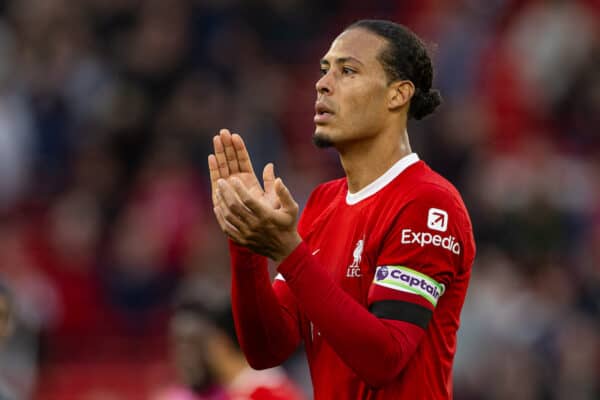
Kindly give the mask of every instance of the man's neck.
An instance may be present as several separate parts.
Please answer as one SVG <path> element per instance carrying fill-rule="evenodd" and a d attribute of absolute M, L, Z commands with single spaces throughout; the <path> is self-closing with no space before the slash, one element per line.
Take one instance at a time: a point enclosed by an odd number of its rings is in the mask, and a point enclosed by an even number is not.
<path fill-rule="evenodd" d="M 406 129 L 400 134 L 396 133 L 384 134 L 384 133 L 368 139 L 350 144 L 338 149 L 341 162 L 346 174 L 348 185 L 348 189 L 350 193 L 355 193 L 362 189 L 382 175 L 394 165 L 398 160 L 411 153 L 411 149 Z"/>

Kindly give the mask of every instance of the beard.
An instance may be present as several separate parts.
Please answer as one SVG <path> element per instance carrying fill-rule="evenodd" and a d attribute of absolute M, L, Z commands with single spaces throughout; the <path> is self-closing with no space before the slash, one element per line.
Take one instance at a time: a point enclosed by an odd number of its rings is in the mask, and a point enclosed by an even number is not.
<path fill-rule="evenodd" d="M 312 140 L 315 146 L 322 149 L 327 148 L 333 147 L 334 145 L 333 141 L 325 135 L 317 133 L 316 133 L 312 135 Z"/>

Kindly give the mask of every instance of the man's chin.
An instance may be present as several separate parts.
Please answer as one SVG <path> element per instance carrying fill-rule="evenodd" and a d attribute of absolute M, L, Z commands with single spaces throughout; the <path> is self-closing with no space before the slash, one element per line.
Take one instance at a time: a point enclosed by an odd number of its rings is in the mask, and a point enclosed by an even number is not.
<path fill-rule="evenodd" d="M 321 133 L 317 131 L 313 134 L 312 139 L 316 147 L 321 148 L 329 148 L 334 146 L 333 142 L 329 136 L 323 133 Z"/>

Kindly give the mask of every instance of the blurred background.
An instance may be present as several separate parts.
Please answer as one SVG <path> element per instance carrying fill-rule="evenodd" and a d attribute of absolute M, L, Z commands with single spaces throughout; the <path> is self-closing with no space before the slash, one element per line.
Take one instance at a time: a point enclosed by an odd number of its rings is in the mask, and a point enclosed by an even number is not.
<path fill-rule="evenodd" d="M 373 1 L 255 0 L 0 0 L 0 281 L 12 318 L 0 356 L 0 398 L 83 400 L 153 399 L 157 390 L 175 380 L 168 330 L 173 306 L 177 299 L 210 287 L 229 291 L 229 269 L 226 242 L 213 220 L 206 163 L 212 137 L 222 126 L 244 135 L 257 169 L 271 161 L 301 205 L 317 183 L 344 175 L 333 152 L 316 150 L 311 143 L 318 61 L 341 28 L 360 18 L 385 18 L 408 25 L 433 46 L 437 85 L 446 101 L 433 117 L 408 127 L 415 152 L 459 188 L 470 211 L 479 248 L 464 312 L 455 367 L 456 400 L 513 399 L 600 399 L 600 2 L 596 0 L 379 0 Z M 286 365 L 289 375 L 310 393 L 305 363 L 300 355 Z"/>

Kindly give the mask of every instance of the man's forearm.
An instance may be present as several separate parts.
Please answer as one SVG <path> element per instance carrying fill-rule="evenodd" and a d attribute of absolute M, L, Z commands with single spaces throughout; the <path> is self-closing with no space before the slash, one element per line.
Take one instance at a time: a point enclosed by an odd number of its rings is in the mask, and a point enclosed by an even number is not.
<path fill-rule="evenodd" d="M 286 280 L 288 286 L 297 299 L 298 305 L 319 330 L 322 336 L 351 369 L 367 383 L 375 387 L 383 386 L 398 376 L 404 366 L 413 354 L 424 333 L 424 329 L 403 321 L 380 320 L 340 288 L 324 268 L 319 265 L 315 257 L 311 255 L 305 243 L 301 243 L 294 251 L 278 268 Z"/>
<path fill-rule="evenodd" d="M 232 305 L 237 334 L 242 349 L 252 368 L 261 369 L 272 367 L 280 364 L 294 351 L 300 340 L 297 321 L 282 308 L 276 294 L 271 285 L 267 264 L 267 259 L 229 241 L 232 266 Z"/>

